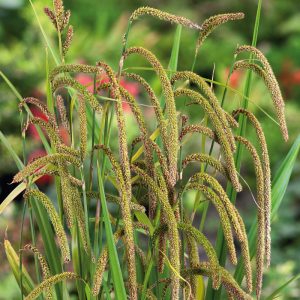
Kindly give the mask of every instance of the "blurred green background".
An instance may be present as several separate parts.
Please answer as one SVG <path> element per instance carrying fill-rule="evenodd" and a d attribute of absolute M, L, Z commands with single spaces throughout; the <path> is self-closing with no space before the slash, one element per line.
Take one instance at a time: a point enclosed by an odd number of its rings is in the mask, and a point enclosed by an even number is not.
<path fill-rule="evenodd" d="M 220 13 L 241 11 L 245 13 L 245 19 L 223 25 L 208 38 L 201 49 L 196 65 L 195 71 L 205 77 L 211 78 L 214 69 L 214 79 L 224 83 L 233 58 L 233 52 L 238 44 L 251 43 L 257 0 L 213 0 L 209 1 L 197 0 L 144 1 L 128 0 L 117 1 L 89 0 L 65 0 L 65 7 L 72 10 L 71 23 L 74 27 L 74 39 L 73 44 L 67 56 L 67 63 L 82 62 L 93 64 L 99 60 L 106 60 L 116 71 L 121 51 L 121 41 L 127 25 L 127 20 L 131 12 L 138 7 L 147 5 L 187 17 L 200 24 L 209 16 Z M 274 112 L 271 99 L 263 83 L 255 76 L 250 97 L 256 105 L 250 103 L 250 108 L 262 123 L 266 133 L 273 174 L 300 131 L 300 1 L 290 0 L 264 0 L 258 40 L 258 46 L 268 58 L 280 83 L 286 103 L 286 115 L 291 139 L 285 145 L 276 125 L 259 109 L 258 105 L 274 117 Z M 34 96 L 44 100 L 46 91 L 45 74 L 46 56 L 45 45 L 29 2 L 25 0 L 0 0 L 0 69 L 14 84 L 22 96 Z M 298 160 L 286 195 L 272 230 L 273 247 L 272 264 L 264 283 L 264 295 L 268 295 L 280 285 L 294 275 L 300 273 L 300 161 Z M 135 23 L 130 34 L 129 45 L 140 45 L 152 50 L 167 68 L 169 61 L 175 29 L 172 25 L 145 17 Z M 4 81 L 0 78 L 0 128 L 21 157 L 21 140 L 18 101 Z M 9 207 L 0 218 L 0 239 L 2 242 L 7 225 L 9 239 L 18 245 L 21 205 L 19 203 Z M 14 186 L 8 184 L 17 170 L 13 161 L 0 143 L 0 195 L 1 202 Z M 197 35 L 195 31 L 183 29 L 180 49 L 178 70 L 191 69 Z M 1 245 L 0 274 L 0 292 L 8 298 L 1 299 L 14 299 L 18 293 L 13 279 L 9 272 Z M 255 206 L 248 189 L 239 195 L 238 205 L 247 224 L 252 223 L 254 216 Z M 42 24 L 51 38 L 53 45 L 57 43 L 53 26 L 42 12 L 43 6 L 51 6 L 51 1 L 35 0 L 35 4 Z M 294 282 L 285 291 L 280 299 L 300 299 L 299 282 Z M 41 153 L 42 149 L 40 143 L 32 133 L 27 148 L 28 156 Z M 230 81 L 231 87 L 243 91 L 244 73 L 234 73 Z M 241 171 L 250 186 L 254 186 L 254 172 L 251 166 L 245 163 Z M 225 100 L 229 110 L 239 106 L 240 97 L 230 92 Z M 211 235 L 215 235 L 216 223 L 211 217 L 206 226 Z M 150 71 L 144 74 L 156 90 L 159 84 Z M 40 183 L 41 188 L 51 193 L 51 183 L 50 179 Z M 146 66 L 141 59 L 128 62 L 132 66 Z M 223 90 L 215 86 L 216 93 L 220 96 Z M 190 147 L 197 147 L 197 143 L 193 143 Z M 77 78 L 84 81 L 88 78 Z"/>

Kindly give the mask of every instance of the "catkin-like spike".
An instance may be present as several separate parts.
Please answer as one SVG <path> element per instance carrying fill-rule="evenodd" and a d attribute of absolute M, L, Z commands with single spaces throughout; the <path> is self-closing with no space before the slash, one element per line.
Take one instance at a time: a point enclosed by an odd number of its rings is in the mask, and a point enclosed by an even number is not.
<path fill-rule="evenodd" d="M 87 254 L 90 254 L 89 242 L 88 241 L 88 235 L 87 237 L 88 232 L 86 231 L 85 222 L 85 216 L 82 203 L 81 200 L 80 194 L 76 186 L 70 184 L 70 182 L 69 182 L 71 194 L 72 196 L 72 207 L 73 213 L 79 229 L 83 244 L 83 246 Z M 83 181 L 83 185 L 85 184 Z"/>
<path fill-rule="evenodd" d="M 171 84 L 165 71 L 163 67 L 155 55 L 148 50 L 144 48 L 140 47 L 130 47 L 124 54 L 124 59 L 133 54 L 138 54 L 145 58 L 151 65 L 156 72 L 160 80 L 162 86 L 163 94 L 165 98 L 166 104 L 166 108 L 168 119 L 168 123 L 166 135 L 161 137 L 168 139 L 163 143 L 168 146 L 166 150 L 168 158 L 170 179 L 172 186 L 174 186 L 176 182 L 177 178 L 177 157 L 179 148 L 178 137 L 177 113 L 176 108 L 175 101 Z"/>
<path fill-rule="evenodd" d="M 70 135 L 70 129 L 69 122 L 67 116 L 66 108 L 65 106 L 63 97 L 61 95 L 57 95 L 56 100 L 58 110 L 63 127 L 67 130 Z"/>
<path fill-rule="evenodd" d="M 192 268 L 196 268 L 199 264 L 200 262 L 198 250 L 197 243 L 189 234 L 186 234 L 187 245 L 187 249 L 189 258 L 189 266 Z M 194 299 L 197 293 L 197 286 L 198 284 L 197 279 L 197 275 L 192 275 L 190 279 L 193 297 Z M 191 221 L 186 218 L 184 218 L 184 223 L 191 225 Z"/>
<path fill-rule="evenodd" d="M 69 174 L 68 170 L 66 166 L 62 161 L 58 166 L 59 170 L 61 186 L 61 190 L 64 210 L 66 217 L 68 228 L 72 228 L 74 226 L 75 222 L 74 206 L 73 199 L 73 192 L 71 183 L 69 178 Z"/>
<path fill-rule="evenodd" d="M 103 276 L 108 260 L 108 250 L 107 246 L 105 246 L 97 261 L 96 266 L 93 282 L 92 292 L 93 296 L 97 296 L 99 293 L 102 283 Z M 114 233 L 114 242 L 117 243 L 119 239 L 120 239 L 123 233 L 123 229 L 120 229 Z"/>
<path fill-rule="evenodd" d="M 149 140 L 152 151 L 154 151 L 157 156 L 159 162 L 161 167 L 162 172 L 167 183 L 169 188 L 171 189 L 171 185 L 169 172 L 168 169 L 167 160 L 166 158 L 159 147 L 156 142 L 150 139 Z"/>
<path fill-rule="evenodd" d="M 62 73 L 71 73 L 69 72 L 76 73 L 90 73 L 99 74 L 102 72 L 101 68 L 97 67 L 98 66 L 93 66 L 82 64 L 66 64 L 64 65 L 60 65 L 54 68 L 50 73 L 50 74 L 49 78 L 51 82 L 53 82 L 56 76 Z"/>
<path fill-rule="evenodd" d="M 79 92 L 82 95 L 84 99 L 88 101 L 91 106 L 96 112 L 101 113 L 102 111 L 102 107 L 98 102 L 92 93 L 91 93 L 83 86 L 74 79 L 69 77 L 61 77 L 54 79 L 52 83 L 52 90 L 53 92 L 59 88 L 62 87 L 69 86 L 73 88 Z"/>
<path fill-rule="evenodd" d="M 200 181 L 208 183 L 211 187 L 218 195 L 223 203 L 227 211 L 228 215 L 230 219 L 239 241 L 241 244 L 242 255 L 243 259 L 245 272 L 246 276 L 247 290 L 250 293 L 252 290 L 252 277 L 251 262 L 249 250 L 248 240 L 245 227 L 243 220 L 238 211 L 236 207 L 232 204 L 223 188 L 215 178 L 210 175 L 206 173 L 201 172 L 197 173 L 191 177 L 190 181 L 193 182 L 193 181 L 198 182 Z M 230 207 L 230 209 L 226 208 Z"/>
<path fill-rule="evenodd" d="M 49 267 L 44 256 L 43 256 L 37 248 L 30 244 L 28 244 L 24 246 L 24 250 L 28 250 L 34 253 L 37 257 L 41 267 L 42 272 L 42 276 L 43 280 L 44 280 L 50 277 L 50 272 Z M 46 299 L 49 300 L 53 299 L 52 289 L 50 288 L 46 289 L 45 288 Z"/>
<path fill-rule="evenodd" d="M 229 143 L 232 151 L 235 151 L 235 144 L 233 135 L 231 131 L 224 111 L 220 105 L 217 98 L 213 92 L 212 92 L 211 88 L 202 77 L 192 72 L 188 71 L 176 72 L 171 79 L 172 84 L 179 80 L 188 80 L 192 83 L 196 84 L 198 88 L 202 91 L 205 97 L 212 109 L 215 115 L 215 119 L 219 119 L 223 129 L 223 131 L 227 137 Z M 196 103 L 200 101 L 192 97 L 193 100 L 196 100 Z M 202 106 L 203 104 L 198 103 Z M 208 104 L 205 105 L 208 106 Z"/>
<path fill-rule="evenodd" d="M 157 185 L 152 178 L 139 168 L 133 165 L 131 167 L 136 174 L 139 175 L 142 181 L 145 182 L 157 197 L 160 202 L 163 211 L 166 217 L 166 221 L 168 226 L 170 246 L 170 262 L 176 272 L 180 273 L 180 266 L 179 237 L 177 229 L 177 222 L 172 208 L 169 202 L 168 197 Z M 172 299 L 179 299 L 179 279 L 177 275 L 172 272 L 171 278 L 172 282 Z"/>
<path fill-rule="evenodd" d="M 71 155 L 65 154 L 56 154 L 58 153 L 54 154 L 47 155 L 37 159 L 31 163 L 24 167 L 24 169 L 18 172 L 14 177 L 12 183 L 20 182 L 21 181 L 27 177 L 31 175 L 38 169 L 45 166 L 46 164 L 51 163 L 51 164 L 66 163 L 66 162 L 71 163 L 76 166 L 79 167 L 81 166 L 81 162 L 78 159 Z"/>
<path fill-rule="evenodd" d="M 135 98 L 124 88 L 120 86 L 120 91 L 121 95 L 128 103 L 129 104 L 133 114 L 134 115 L 140 131 L 144 146 L 145 157 L 146 167 L 150 176 L 154 178 L 155 178 L 155 172 L 152 155 L 150 147 L 149 142 L 150 139 L 148 138 L 149 134 L 147 129 L 146 126 L 144 118 L 142 113 L 136 102 Z M 149 214 L 151 219 L 153 218 L 155 213 L 156 207 L 156 201 L 155 197 L 151 194 L 149 196 Z M 110 85 L 107 86 L 110 87 Z"/>
<path fill-rule="evenodd" d="M 54 12 L 56 19 L 58 30 L 61 32 L 64 19 L 64 10 L 63 1 L 61 0 L 53 0 L 54 10 Z"/>
<path fill-rule="evenodd" d="M 235 136 L 235 140 L 243 144 L 252 156 L 254 166 L 256 175 L 257 188 L 258 210 L 258 230 L 257 239 L 256 262 L 257 271 L 256 282 L 256 294 L 258 299 L 260 298 L 262 286 L 263 274 L 264 269 L 265 249 L 265 218 L 264 207 L 265 209 L 264 200 L 264 179 L 262 167 L 261 162 L 256 150 L 252 144 L 245 138 L 240 136 Z"/>
<path fill-rule="evenodd" d="M 71 148 L 72 147 L 67 146 L 64 144 L 59 144 L 57 147 L 57 151 L 58 153 L 67 154 L 75 157 L 79 160 L 80 160 L 81 154 L 79 150 Z"/>
<path fill-rule="evenodd" d="M 259 122 L 252 112 L 243 109 L 238 109 L 232 112 L 232 114 L 235 117 L 240 114 L 244 114 L 248 119 L 252 125 L 255 129 L 258 141 L 261 149 L 262 165 L 264 176 L 264 198 L 265 208 L 264 206 L 265 212 L 265 228 L 266 248 L 265 252 L 266 258 L 266 264 L 268 268 L 270 264 L 271 252 L 271 228 L 270 224 L 271 208 L 271 177 L 270 162 L 267 145 L 264 133 L 262 128 Z"/>
<path fill-rule="evenodd" d="M 234 128 L 238 128 L 239 126 L 238 122 L 228 113 L 225 111 L 225 116 L 228 122 L 230 127 Z"/>
<path fill-rule="evenodd" d="M 200 133 L 205 135 L 214 140 L 216 139 L 216 136 L 214 132 L 209 128 L 205 126 L 198 124 L 191 124 L 191 125 L 184 126 L 181 132 L 179 137 L 179 141 L 182 141 L 183 137 L 189 133 Z"/>
<path fill-rule="evenodd" d="M 252 297 L 243 291 L 238 284 L 234 279 L 230 273 L 224 268 L 220 266 L 219 269 L 222 284 L 226 290 L 226 291 L 230 291 L 233 296 L 237 299 L 242 300 L 252 300 Z M 183 270 L 182 275 L 183 276 L 185 277 L 192 274 L 197 274 L 206 276 L 211 277 L 214 275 L 214 271 L 212 268 L 211 264 L 206 262 L 200 263 L 197 268 Z"/>
<path fill-rule="evenodd" d="M 57 274 L 45 280 L 41 283 L 33 290 L 32 290 L 30 294 L 25 297 L 24 300 L 33 300 L 37 298 L 44 290 L 46 290 L 51 287 L 57 283 L 67 279 L 72 280 L 82 280 L 78 275 L 72 272 L 62 272 L 64 273 Z"/>
<path fill-rule="evenodd" d="M 70 25 L 67 30 L 67 31 L 64 43 L 63 42 L 62 53 L 64 57 L 65 57 L 71 45 L 73 38 L 73 27 L 74 26 Z"/>
<path fill-rule="evenodd" d="M 158 19 L 172 23 L 179 24 L 185 27 L 187 27 L 193 29 L 197 29 L 197 30 L 201 29 L 201 26 L 184 17 L 181 16 L 177 16 L 163 11 L 150 7 L 140 7 L 133 12 L 129 19 L 130 23 L 137 19 L 141 16 L 145 15 L 149 15 Z"/>
<path fill-rule="evenodd" d="M 271 95 L 279 122 L 282 134 L 285 141 L 289 140 L 288 139 L 288 131 L 286 123 L 284 109 L 285 111 L 285 105 L 279 85 L 271 67 L 268 61 L 262 52 L 253 46 L 245 45 L 238 47 L 235 53 L 238 54 L 245 51 L 252 53 L 257 59 L 259 59 L 263 66 L 265 72 L 265 76 L 263 78 L 269 91 L 270 91 Z"/>
<path fill-rule="evenodd" d="M 33 97 L 26 97 L 28 98 L 24 98 L 19 104 L 19 109 L 21 109 L 25 104 L 29 103 L 34 105 L 39 108 L 44 115 L 45 115 L 48 120 L 48 121 L 54 128 L 57 127 L 55 116 L 50 112 L 45 104 L 38 99 L 37 99 Z"/>
<path fill-rule="evenodd" d="M 237 260 L 233 237 L 232 233 L 231 226 L 227 211 L 223 205 L 222 202 L 216 194 L 206 186 L 198 183 L 197 182 L 193 182 L 188 184 L 185 188 L 185 190 L 196 189 L 202 192 L 206 198 L 212 202 L 218 212 L 220 218 L 223 231 L 227 246 L 229 251 L 229 255 L 232 263 L 235 265 L 237 264 Z M 231 214 L 233 213 L 231 207 L 227 207 Z"/>
<path fill-rule="evenodd" d="M 54 206 L 49 198 L 43 193 L 38 190 L 34 189 L 30 189 L 32 190 L 27 190 L 25 194 L 24 193 L 24 198 L 33 197 L 41 202 L 45 208 L 53 225 L 54 230 L 58 239 L 58 244 L 59 244 L 64 262 L 69 262 L 70 260 L 70 252 L 67 237 L 62 224 L 60 220 L 60 218 L 54 207 Z"/>
<path fill-rule="evenodd" d="M 179 89 L 174 92 L 175 97 L 180 96 L 186 96 L 198 102 L 202 107 L 207 114 L 213 125 L 215 129 L 215 133 L 221 146 L 224 156 L 229 177 L 230 177 L 232 184 L 236 191 L 241 191 L 242 187 L 240 183 L 238 178 L 237 173 L 234 162 L 233 155 L 230 145 L 227 138 L 228 137 L 224 131 L 224 129 L 219 119 L 216 115 L 214 111 L 209 104 L 207 100 L 198 93 L 192 90 L 188 89 Z"/>
<path fill-rule="evenodd" d="M 209 18 L 205 20 L 201 26 L 202 26 L 202 28 L 199 34 L 198 41 L 197 39 L 196 51 L 195 55 L 197 56 L 199 49 L 203 43 L 210 33 L 220 25 L 230 21 L 243 19 L 244 17 L 244 13 L 239 12 L 237 13 L 228 13 L 216 15 Z"/>
<path fill-rule="evenodd" d="M 194 227 L 192 225 L 180 222 L 179 224 L 178 222 L 178 229 L 179 229 L 183 230 L 186 234 L 193 238 L 196 242 L 202 246 L 209 260 L 210 264 L 213 274 L 212 276 L 213 286 L 216 289 L 218 289 L 220 285 L 220 268 L 218 260 L 217 255 L 213 247 L 209 241 L 205 236 L 205 235 L 198 230 Z"/>
<path fill-rule="evenodd" d="M 185 159 L 182 162 L 182 167 L 184 168 L 190 163 L 194 161 L 199 161 L 197 162 L 205 163 L 209 165 L 219 172 L 223 175 L 227 177 L 228 177 L 228 173 L 225 166 L 219 161 L 213 157 L 203 153 L 195 153 L 193 154 L 187 155 Z"/>
<path fill-rule="evenodd" d="M 83 160 L 86 154 L 87 150 L 87 123 L 86 110 L 84 98 L 79 95 L 78 100 L 79 104 L 79 108 L 78 110 L 80 118 L 79 117 L 80 137 L 80 147 L 81 159 Z"/>
<path fill-rule="evenodd" d="M 127 143 L 126 127 L 123 109 L 122 108 L 122 98 L 119 84 L 115 75 L 113 71 L 110 66 L 105 63 L 101 61 L 97 63 L 97 66 L 101 67 L 106 73 L 109 79 L 111 86 L 111 90 L 115 97 L 117 101 L 115 103 L 115 109 L 116 113 L 119 139 L 119 146 L 120 158 L 121 166 L 123 174 L 128 197 L 130 200 L 131 196 L 131 186 L 130 181 L 131 177 L 130 170 L 130 166 L 128 154 Z"/>
<path fill-rule="evenodd" d="M 42 119 L 37 117 L 34 117 L 30 119 L 30 123 L 37 125 L 44 129 L 48 136 L 53 146 L 56 147 L 62 142 L 59 134 L 57 130 L 57 126 L 56 128 L 54 128 L 47 122 Z"/>
<path fill-rule="evenodd" d="M 44 10 L 44 12 L 48 17 L 53 24 L 55 28 L 56 29 L 57 29 L 57 25 L 56 18 L 54 13 L 49 7 L 45 7 Z"/>
<path fill-rule="evenodd" d="M 163 112 L 160 106 L 160 103 L 158 99 L 153 90 L 149 84 L 144 78 L 137 74 L 133 73 L 129 73 L 123 72 L 123 75 L 136 81 L 143 87 L 148 95 L 154 110 L 158 124 L 159 129 L 160 127 L 161 135 L 163 136 L 162 140 L 163 142 L 167 140 L 167 132 L 166 121 L 165 121 Z M 166 147 L 167 149 L 167 145 L 163 145 Z"/>
<path fill-rule="evenodd" d="M 69 23 L 70 18 L 71 14 L 71 12 L 72 11 L 68 10 L 64 13 L 64 17 L 62 26 L 62 30 L 66 28 L 66 27 Z"/>

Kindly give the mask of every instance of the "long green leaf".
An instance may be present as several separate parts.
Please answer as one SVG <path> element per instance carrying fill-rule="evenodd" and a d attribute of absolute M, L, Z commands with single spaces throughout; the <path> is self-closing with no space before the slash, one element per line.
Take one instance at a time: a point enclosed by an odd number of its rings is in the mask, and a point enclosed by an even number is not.
<path fill-rule="evenodd" d="M 300 273 L 296 275 L 291 278 L 277 289 L 269 296 L 265 299 L 268 300 L 272 300 L 278 297 L 280 293 L 281 292 L 291 283 L 296 280 L 300 279 Z"/>
<path fill-rule="evenodd" d="M 286 191 L 293 168 L 298 154 L 300 149 L 300 134 L 295 141 L 287 155 L 281 164 L 272 182 L 272 202 L 271 219 L 273 220 L 277 213 Z M 252 259 L 255 255 L 256 243 L 257 223 L 258 222 L 254 221 L 249 231 L 248 235 L 250 255 Z M 244 276 L 244 271 L 242 261 L 240 260 L 237 266 L 235 274 L 235 278 L 238 283 L 241 283 Z"/>

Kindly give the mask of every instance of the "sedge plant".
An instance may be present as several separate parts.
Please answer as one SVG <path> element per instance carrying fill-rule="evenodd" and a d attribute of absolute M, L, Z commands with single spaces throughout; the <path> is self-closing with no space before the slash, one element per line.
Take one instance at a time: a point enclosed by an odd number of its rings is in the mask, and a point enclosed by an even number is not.
<path fill-rule="evenodd" d="M 212 295 L 210 290 L 225 290 L 227 299 L 260 299 L 264 272 L 269 267 L 271 259 L 271 220 L 284 194 L 276 195 L 272 188 L 269 154 L 264 132 L 258 118 L 244 106 L 238 107 L 233 111 L 226 111 L 206 79 L 193 71 L 202 44 L 217 27 L 227 22 L 243 19 L 244 13 L 230 13 L 213 16 L 199 25 L 191 20 L 149 7 L 142 7 L 134 11 L 128 21 L 128 27 L 123 39 L 123 47 L 117 70 L 113 70 L 105 61 L 99 61 L 93 65 L 67 63 L 68 50 L 72 46 L 73 28 L 70 24 L 71 11 L 65 10 L 62 0 L 53 0 L 53 8 L 45 8 L 45 12 L 57 31 L 58 51 L 51 44 L 43 28 L 41 30 L 56 66 L 47 69 L 47 104 L 32 97 L 22 98 L 7 78 L 0 74 L 20 99 L 19 109 L 23 120 L 22 129 L 25 153 L 26 139 L 25 132 L 29 124 L 36 126 L 47 151 L 47 155 L 27 163 L 17 157 L 1 132 L 1 140 L 12 154 L 19 168 L 12 181 L 19 184 L 1 206 L 0 213 L 19 194 L 23 192 L 24 212 L 29 211 L 31 219 L 32 244 L 23 245 L 22 238 L 19 251 L 15 251 L 7 238 L 4 243 L 7 258 L 19 286 L 22 299 L 70 299 L 70 292 L 66 280 L 70 281 L 78 299 L 204 299 L 205 294 Z M 132 24 L 146 15 L 175 24 L 177 28 L 169 68 L 165 68 L 155 54 L 145 47 L 127 46 Z M 284 103 L 277 80 L 264 54 L 253 45 L 237 46 L 232 70 L 245 69 L 261 77 L 270 94 L 284 141 L 288 141 L 288 133 L 284 112 Z M 257 221 L 249 236 L 241 214 L 223 185 L 227 181 L 238 194 L 243 188 L 235 156 L 239 147 L 244 147 L 251 157 L 256 179 Z M 221 261 L 215 246 L 209 240 L 202 227 L 198 229 L 194 221 L 196 210 L 191 215 L 183 204 L 190 189 L 194 191 L 214 207 L 224 236 L 225 248 L 223 255 L 227 255 L 231 266 L 237 266 L 236 274 Z M 177 71 L 178 52 L 182 26 L 198 32 L 193 69 Z M 126 61 L 130 56 L 143 58 L 154 72 L 160 82 L 162 94 L 158 95 L 143 76 L 126 67 Z M 152 132 L 147 125 L 148 120 L 137 98 L 121 85 L 120 78 L 137 82 L 155 115 L 156 129 Z M 192 136 L 211 141 L 221 152 L 215 157 L 202 146 L 201 151 L 183 156 L 186 139 Z M 35 181 L 46 173 L 55 177 L 56 199 L 50 198 L 35 185 Z M 126 116 L 123 109 L 123 102 L 130 107 L 139 132 L 133 141 L 129 141 L 126 130 Z M 36 262 L 36 283 L 21 262 L 23 251 L 32 251 Z M 239 135 L 242 117 L 255 131 L 258 143 L 257 149 L 245 135 Z M 180 102 L 192 107 L 205 117 L 194 123 L 178 109 Z M 282 174 L 289 176 L 299 145 L 299 140 L 280 169 Z M 94 75 L 93 91 L 76 80 L 74 74 L 86 73 Z M 46 120 L 31 115 L 27 105 L 35 106 L 46 116 Z M 66 144 L 60 135 L 59 126 L 64 126 L 72 142 Z M 118 143 L 118 152 L 112 148 L 112 128 L 115 124 L 118 134 L 113 140 Z M 36 245 L 37 234 L 42 236 L 43 246 L 40 250 Z M 240 58 L 244 52 L 252 55 L 250 60 Z M 203 278 L 210 278 L 211 286 L 205 287 Z M 117 214 L 111 210 L 112 204 L 118 207 Z M 206 259 L 200 258 L 199 249 L 204 252 Z M 202 166 L 195 172 L 194 164 Z M 206 220 L 203 213 L 201 224 Z M 31 2 L 39 24 L 38 16 Z"/>

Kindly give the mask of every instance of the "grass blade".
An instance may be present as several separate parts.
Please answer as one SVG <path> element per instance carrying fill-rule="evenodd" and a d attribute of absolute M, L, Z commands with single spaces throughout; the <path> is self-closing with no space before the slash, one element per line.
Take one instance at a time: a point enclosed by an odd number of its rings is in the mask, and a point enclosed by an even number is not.
<path fill-rule="evenodd" d="M 269 296 L 265 299 L 268 300 L 272 300 L 278 297 L 281 291 L 282 291 L 291 283 L 296 280 L 300 279 L 300 273 L 296 275 L 291 278 L 277 289 Z"/>

